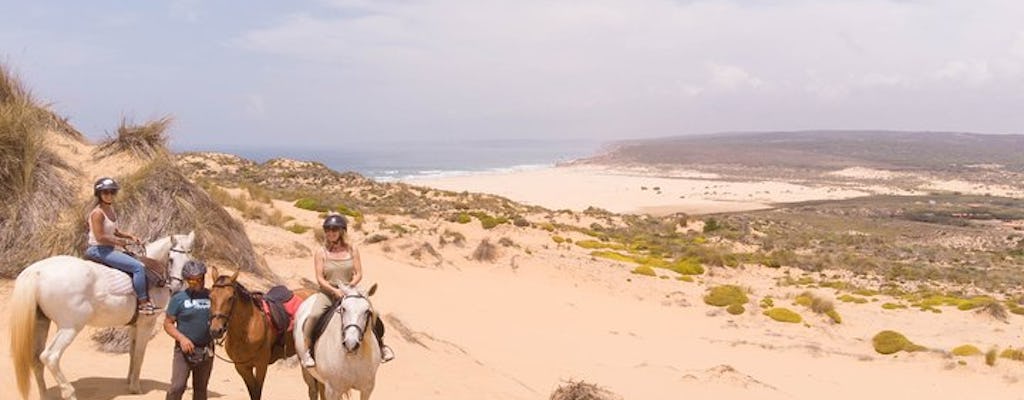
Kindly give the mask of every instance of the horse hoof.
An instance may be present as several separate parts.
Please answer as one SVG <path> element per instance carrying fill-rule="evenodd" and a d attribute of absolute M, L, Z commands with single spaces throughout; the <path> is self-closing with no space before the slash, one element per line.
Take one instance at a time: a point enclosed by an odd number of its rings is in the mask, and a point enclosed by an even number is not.
<path fill-rule="evenodd" d="M 129 392 L 132 394 L 142 394 L 143 392 L 141 388 L 141 385 L 130 385 L 129 388 Z"/>

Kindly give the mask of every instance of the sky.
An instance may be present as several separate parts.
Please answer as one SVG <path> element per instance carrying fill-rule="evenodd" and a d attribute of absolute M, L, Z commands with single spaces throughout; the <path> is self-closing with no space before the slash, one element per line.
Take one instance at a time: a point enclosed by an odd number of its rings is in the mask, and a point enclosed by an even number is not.
<path fill-rule="evenodd" d="M 315 147 L 411 140 L 573 139 L 612 140 L 731 131 L 834 129 L 868 129 L 1024 133 L 1024 0 L 714 0 L 532 1 L 449 0 L 197 1 L 42 1 L 6 3 L 0 16 L 0 61 L 12 68 L 33 92 L 92 138 L 105 137 L 124 118 L 140 122 L 170 114 L 177 120 L 171 131 L 175 148 L 201 149 L 215 146 Z"/>

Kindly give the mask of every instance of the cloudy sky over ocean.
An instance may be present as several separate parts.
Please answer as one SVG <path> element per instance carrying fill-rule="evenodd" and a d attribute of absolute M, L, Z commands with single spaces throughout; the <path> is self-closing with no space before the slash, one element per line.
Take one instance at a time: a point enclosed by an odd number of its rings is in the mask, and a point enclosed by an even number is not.
<path fill-rule="evenodd" d="M 123 115 L 141 121 L 168 113 L 178 117 L 173 133 L 178 148 L 241 144 L 330 146 L 411 138 L 466 139 L 549 138 L 603 140 L 742 130 L 851 129 L 941 130 L 1022 134 L 1024 87 L 1024 2 L 1013 0 L 730 0 L 648 1 L 333 0 L 329 1 L 9 2 L 0 16 L 0 59 L 14 69 L 39 98 L 51 102 L 92 138 L 113 130 Z"/>

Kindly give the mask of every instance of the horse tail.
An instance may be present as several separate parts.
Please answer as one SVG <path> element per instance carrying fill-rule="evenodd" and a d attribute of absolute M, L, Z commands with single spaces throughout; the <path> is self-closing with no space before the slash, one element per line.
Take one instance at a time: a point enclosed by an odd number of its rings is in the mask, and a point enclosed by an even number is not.
<path fill-rule="evenodd" d="M 16 281 L 10 302 L 11 318 L 10 328 L 11 346 L 10 351 L 14 365 L 18 389 L 22 399 L 27 399 L 29 388 L 29 371 L 34 361 L 36 328 L 37 298 L 37 285 L 39 272 L 35 270 L 27 270 L 20 274 Z"/>

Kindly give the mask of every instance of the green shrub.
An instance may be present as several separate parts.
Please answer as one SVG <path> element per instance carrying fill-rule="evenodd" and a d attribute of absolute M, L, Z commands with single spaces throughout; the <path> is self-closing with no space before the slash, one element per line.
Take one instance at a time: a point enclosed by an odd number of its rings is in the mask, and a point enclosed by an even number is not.
<path fill-rule="evenodd" d="M 566 240 L 566 239 L 560 236 L 554 235 L 556 236 L 552 236 L 552 240 L 557 244 L 561 244 L 565 242 Z"/>
<path fill-rule="evenodd" d="M 677 278 L 678 280 L 686 282 L 690 282 L 690 283 L 694 282 L 694 280 L 692 276 L 688 275 L 684 275 Z"/>
<path fill-rule="evenodd" d="M 472 220 L 471 216 L 468 214 L 463 212 L 456 215 L 454 221 L 460 224 L 466 224 L 471 222 Z"/>
<path fill-rule="evenodd" d="M 768 316 L 772 319 L 776 321 L 790 323 L 798 323 L 802 322 L 802 317 L 798 314 L 788 309 L 776 307 L 768 310 L 764 311 L 764 315 Z"/>
<path fill-rule="evenodd" d="M 774 307 L 774 302 L 772 298 L 770 297 L 764 297 L 760 302 L 760 307 L 763 309 L 768 309 Z"/>
<path fill-rule="evenodd" d="M 702 265 L 695 258 L 685 258 L 668 265 L 666 268 L 682 275 L 699 275 L 704 273 L 705 271 Z"/>
<path fill-rule="evenodd" d="M 514 226 L 519 227 L 528 227 L 531 225 L 530 222 L 523 217 L 521 216 L 515 216 L 512 221 Z"/>
<path fill-rule="evenodd" d="M 656 276 L 656 274 L 652 267 L 642 265 L 638 266 L 631 271 L 631 273 L 640 275 L 651 276 Z"/>
<path fill-rule="evenodd" d="M 978 355 L 982 354 L 981 350 L 974 346 L 969 344 L 965 344 L 952 349 L 952 354 L 956 356 L 971 356 Z"/>
<path fill-rule="evenodd" d="M 1024 352 L 1020 349 L 1007 348 L 1000 353 L 1000 358 L 1004 358 L 1013 360 L 1018 361 L 1024 361 Z"/>
<path fill-rule="evenodd" d="M 615 243 L 607 243 L 589 239 L 587 240 L 581 240 L 576 242 L 575 244 L 580 247 L 587 249 L 606 249 L 604 248 L 615 250 L 624 250 L 625 246 Z"/>
<path fill-rule="evenodd" d="M 551 223 L 543 223 L 538 226 L 542 229 L 549 232 L 553 232 L 555 230 L 555 226 Z"/>
<path fill-rule="evenodd" d="M 330 208 L 322 204 L 319 200 L 311 198 L 301 198 L 294 203 L 294 206 L 298 208 L 313 211 L 322 212 L 326 212 Z"/>
<path fill-rule="evenodd" d="M 838 297 L 838 300 L 845 302 L 859 304 L 863 304 L 868 302 L 868 300 L 862 297 L 858 297 L 847 294 L 845 294 Z"/>
<path fill-rule="evenodd" d="M 905 305 L 894 303 L 887 302 L 880 306 L 884 309 L 890 310 L 899 309 L 905 309 L 908 307 Z"/>
<path fill-rule="evenodd" d="M 875 351 L 883 355 L 892 354 L 901 351 L 912 352 L 926 349 L 910 341 L 903 335 L 897 332 L 889 330 L 885 330 L 880 332 L 873 337 L 872 341 Z"/>
<path fill-rule="evenodd" d="M 986 352 L 985 357 L 986 364 L 990 366 L 994 366 L 996 362 L 998 355 L 998 349 L 994 348 L 993 348 Z"/>
<path fill-rule="evenodd" d="M 739 304 L 741 305 L 747 303 L 749 300 L 743 288 L 735 285 L 720 285 L 710 289 L 708 293 L 704 298 L 705 303 L 713 306 L 724 307 L 735 304 Z"/>
<path fill-rule="evenodd" d="M 292 224 L 285 228 L 291 232 L 298 234 L 302 234 L 308 231 L 313 228 L 304 225 L 298 224 Z"/>
<path fill-rule="evenodd" d="M 739 304 L 731 304 L 726 309 L 729 314 L 735 315 L 739 315 L 745 313 L 745 309 L 743 305 Z"/>
<path fill-rule="evenodd" d="M 841 317 L 836 310 L 832 309 L 825 312 L 825 316 L 826 315 L 836 324 L 840 324 L 842 323 L 842 319 Z"/>

